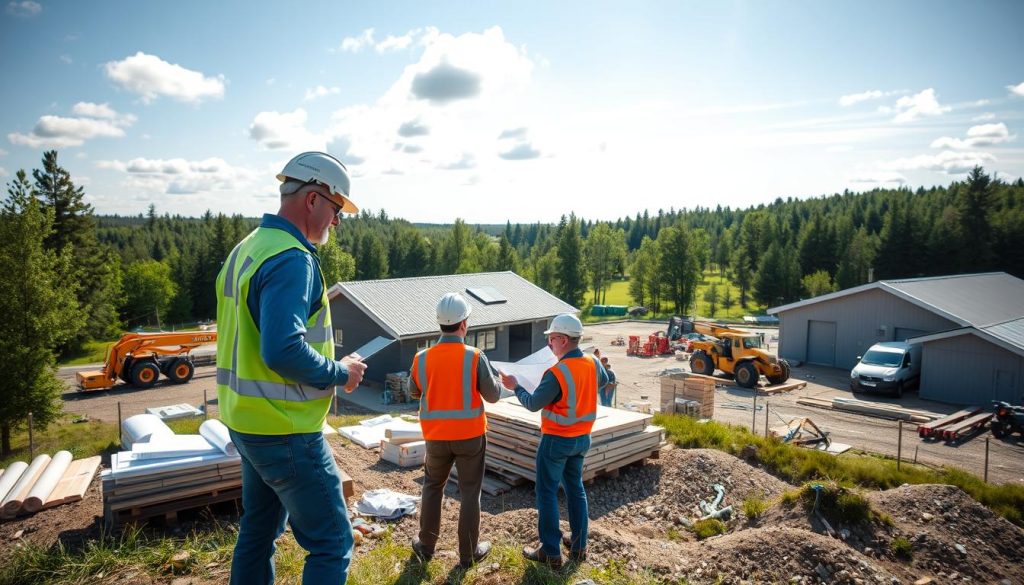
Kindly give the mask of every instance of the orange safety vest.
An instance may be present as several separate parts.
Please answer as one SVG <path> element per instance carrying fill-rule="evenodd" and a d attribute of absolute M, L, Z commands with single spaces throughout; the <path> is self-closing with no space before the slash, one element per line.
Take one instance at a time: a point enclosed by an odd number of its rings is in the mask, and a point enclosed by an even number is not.
<path fill-rule="evenodd" d="M 486 420 L 482 399 L 477 387 L 477 371 L 480 350 L 460 343 L 442 342 L 416 353 L 410 375 L 421 390 L 419 419 L 425 440 L 460 440 L 478 437 L 486 433 Z"/>
<path fill-rule="evenodd" d="M 596 419 L 598 399 L 597 392 L 599 362 L 593 358 L 584 356 L 564 359 L 548 370 L 555 376 L 562 390 L 559 400 L 544 407 L 541 413 L 541 433 L 568 437 L 576 437 L 590 433 Z"/>

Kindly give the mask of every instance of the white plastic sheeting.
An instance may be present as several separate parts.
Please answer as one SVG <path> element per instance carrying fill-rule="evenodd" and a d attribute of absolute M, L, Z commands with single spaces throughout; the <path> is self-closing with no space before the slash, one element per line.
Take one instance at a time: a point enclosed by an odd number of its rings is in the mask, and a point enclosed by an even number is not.
<path fill-rule="evenodd" d="M 58 451 L 53 457 L 28 494 L 23 503 L 23 507 L 25 511 L 34 513 L 40 510 L 61 479 L 73 460 L 72 454 L 67 451 Z"/>

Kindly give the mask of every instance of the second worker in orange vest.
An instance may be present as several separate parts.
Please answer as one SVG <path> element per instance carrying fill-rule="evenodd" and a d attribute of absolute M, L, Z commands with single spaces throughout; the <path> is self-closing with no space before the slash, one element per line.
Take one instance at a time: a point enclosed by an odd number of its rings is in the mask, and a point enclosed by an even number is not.
<path fill-rule="evenodd" d="M 579 562 L 585 561 L 588 527 L 588 504 L 582 477 L 584 458 L 590 447 L 590 433 L 596 419 L 598 402 L 597 389 L 609 383 L 607 373 L 595 357 L 583 354 L 577 345 L 583 333 L 582 322 L 573 314 L 563 314 L 555 317 L 547 331 L 548 345 L 559 361 L 545 372 L 533 394 L 518 385 L 516 377 L 502 373 L 502 385 L 516 393 L 517 399 L 530 411 L 541 411 L 541 439 L 536 456 L 536 500 L 540 546 L 534 549 L 524 548 L 523 554 L 529 560 L 545 563 L 556 569 L 562 566 L 560 541 L 568 547 L 570 561 Z M 560 482 L 565 490 L 571 535 L 563 536 L 559 528 L 558 490 Z"/>
<path fill-rule="evenodd" d="M 442 333 L 436 344 L 417 353 L 411 366 L 411 397 L 420 399 L 420 422 L 426 444 L 425 475 L 422 493 L 419 536 L 413 539 L 412 547 L 417 557 L 426 562 L 432 558 L 439 535 L 443 494 L 453 463 L 457 470 L 460 498 L 458 533 L 460 564 L 466 568 L 486 557 L 491 547 L 490 542 L 479 542 L 480 502 L 483 477 L 485 468 L 486 424 L 483 401 L 496 402 L 500 397 L 501 391 L 497 377 L 493 375 L 487 358 L 481 350 L 464 344 L 471 307 L 467 300 L 457 293 L 447 293 L 438 303 L 436 316 Z"/>

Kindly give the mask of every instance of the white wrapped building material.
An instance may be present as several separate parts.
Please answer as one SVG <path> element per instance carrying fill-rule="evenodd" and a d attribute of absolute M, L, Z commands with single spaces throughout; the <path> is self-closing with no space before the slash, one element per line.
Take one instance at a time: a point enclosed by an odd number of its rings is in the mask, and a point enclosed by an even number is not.
<path fill-rule="evenodd" d="M 173 437 L 174 433 L 158 416 L 151 414 L 140 414 L 128 418 L 122 421 L 122 448 L 130 450 L 135 443 L 146 443 L 161 437 Z"/>
<path fill-rule="evenodd" d="M 47 454 L 41 454 L 35 458 L 0 504 L 0 516 L 7 518 L 16 517 L 32 487 L 50 462 L 52 458 Z"/>
<path fill-rule="evenodd" d="M 28 467 L 27 463 L 20 461 L 15 461 L 6 469 L 0 479 L 0 502 L 3 501 Z"/>
<path fill-rule="evenodd" d="M 56 453 L 32 487 L 24 501 L 22 507 L 25 512 L 34 513 L 40 510 L 58 483 L 63 477 L 73 459 L 70 452 L 62 450 Z"/>
<path fill-rule="evenodd" d="M 237 456 L 238 452 L 230 437 L 228 428 L 218 419 L 210 419 L 200 425 L 199 432 L 204 438 L 226 455 Z"/>

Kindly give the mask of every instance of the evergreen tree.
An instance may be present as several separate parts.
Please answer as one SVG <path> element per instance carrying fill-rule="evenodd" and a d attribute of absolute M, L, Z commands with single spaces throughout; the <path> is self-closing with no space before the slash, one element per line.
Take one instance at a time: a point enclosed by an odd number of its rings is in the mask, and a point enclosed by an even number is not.
<path fill-rule="evenodd" d="M 18 171 L 8 190 L 9 197 L 0 213 L 0 367 L 5 373 L 3 398 L 0 402 L 0 457 L 9 457 L 12 451 L 11 434 L 26 424 L 28 413 L 32 413 L 35 424 L 43 428 L 58 417 L 61 411 L 61 395 L 66 385 L 56 377 L 55 349 L 73 337 L 84 326 L 84 318 L 76 297 L 78 281 L 63 282 L 62 277 L 70 272 L 71 250 L 66 246 L 57 251 L 46 247 L 45 240 L 52 236 L 55 212 L 49 207 L 42 207 L 32 192 L 24 171 Z"/>
<path fill-rule="evenodd" d="M 503 234 L 499 241 L 499 246 L 497 264 L 496 269 L 500 271 L 509 271 L 518 272 L 518 256 L 509 239 Z"/>
<path fill-rule="evenodd" d="M 680 315 L 687 314 L 695 299 L 696 287 L 700 274 L 700 269 L 696 253 L 691 244 L 689 232 L 683 226 L 671 226 L 662 229 L 657 239 L 659 255 L 658 260 L 658 271 L 664 284 L 664 297 L 673 303 L 675 312 Z"/>
<path fill-rule="evenodd" d="M 86 317 L 84 326 L 66 341 L 65 351 L 77 348 L 88 339 L 105 339 L 114 335 L 121 329 L 117 314 L 117 306 L 121 296 L 120 283 L 117 277 L 120 270 L 112 250 L 99 244 L 96 233 L 96 226 L 92 208 L 84 199 L 84 189 L 74 184 L 68 171 L 59 165 L 57 151 L 48 151 L 43 154 L 42 169 L 33 170 L 36 195 L 53 214 L 53 228 L 46 240 L 46 247 L 59 255 L 64 249 L 70 249 L 73 259 L 67 274 L 60 275 L 63 282 L 73 281 L 88 284 L 76 288 L 78 303 Z"/>
<path fill-rule="evenodd" d="M 557 296 L 568 304 L 578 307 L 582 307 L 587 286 L 585 270 L 583 259 L 583 244 L 580 232 L 579 222 L 575 215 L 571 214 L 568 220 L 563 216 L 558 229 L 558 243 L 556 248 L 558 259 L 558 275 Z"/>
<path fill-rule="evenodd" d="M 991 223 L 991 215 L 994 205 L 994 191 L 991 179 L 980 166 L 975 166 L 969 174 L 966 184 L 961 187 L 957 203 L 963 240 L 961 270 L 967 272 L 985 272 L 992 268 L 994 259 L 993 238 Z"/>
<path fill-rule="evenodd" d="M 711 283 L 705 292 L 703 300 L 708 303 L 709 309 L 709 316 L 714 318 L 719 300 L 717 284 Z"/>
<path fill-rule="evenodd" d="M 646 306 L 653 300 L 650 284 L 657 274 L 657 245 L 652 239 L 644 235 L 630 268 L 630 294 L 632 299 L 637 305 Z"/>
<path fill-rule="evenodd" d="M 341 249 L 333 232 L 326 243 L 318 247 L 317 251 L 321 267 L 327 286 L 330 287 L 339 282 L 351 281 L 355 275 L 355 259 L 349 254 Z"/>
<path fill-rule="evenodd" d="M 591 304 L 597 304 L 601 302 L 601 294 L 606 292 L 617 266 L 619 259 L 625 255 L 625 247 L 624 234 L 621 230 L 615 231 L 607 223 L 600 223 L 592 229 L 585 243 L 585 256 L 592 294 Z"/>

